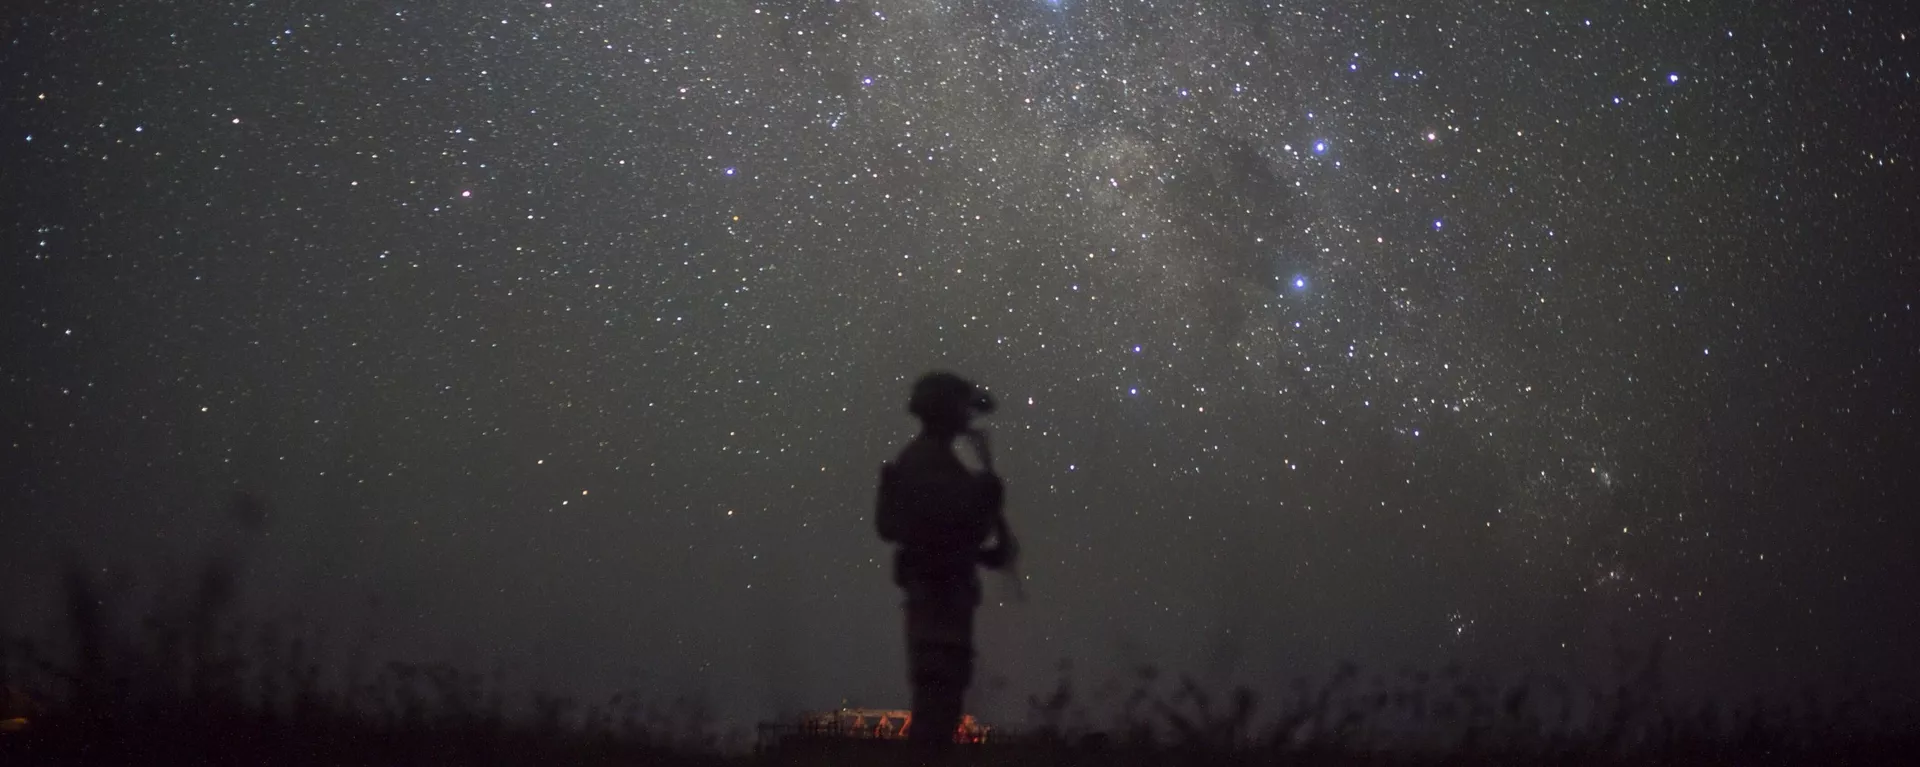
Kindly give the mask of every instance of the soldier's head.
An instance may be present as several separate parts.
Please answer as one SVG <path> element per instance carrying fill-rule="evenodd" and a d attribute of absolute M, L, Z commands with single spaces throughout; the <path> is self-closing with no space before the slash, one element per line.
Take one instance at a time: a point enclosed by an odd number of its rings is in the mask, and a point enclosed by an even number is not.
<path fill-rule="evenodd" d="M 907 410 L 922 421 L 924 427 L 928 432 L 956 434 L 966 429 L 973 417 L 990 413 L 994 410 L 994 402 L 990 395 L 970 382 L 952 373 L 938 371 L 925 374 L 914 384 Z"/>

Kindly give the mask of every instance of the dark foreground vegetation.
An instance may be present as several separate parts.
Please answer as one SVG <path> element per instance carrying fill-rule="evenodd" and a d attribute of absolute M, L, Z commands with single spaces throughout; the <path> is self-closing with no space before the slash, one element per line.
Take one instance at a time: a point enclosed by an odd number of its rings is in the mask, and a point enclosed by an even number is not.
<path fill-rule="evenodd" d="M 504 681 L 441 665 L 390 664 L 332 672 L 308 640 L 271 624 L 251 625 L 236 617 L 237 576 L 232 561 L 215 558 L 179 599 L 138 617 L 122 614 L 110 592 L 77 567 L 65 579 L 67 623 L 60 648 L 46 648 L 12 637 L 0 642 L 0 764 L 553 765 L 889 765 L 928 763 L 899 742 L 824 736 L 774 728 L 758 734 L 716 732 L 700 702 L 683 699 L 659 703 L 629 692 L 586 707 L 556 696 L 509 694 Z M 1314 765 L 1913 764 L 1920 759 L 1920 736 L 1912 721 L 1857 700 L 1679 706 L 1661 694 L 1658 648 L 1624 657 L 1620 683 L 1579 689 L 1551 679 L 1521 679 L 1499 686 L 1475 681 L 1458 669 L 1373 678 L 1348 665 L 1320 684 L 1298 683 L 1286 698 L 1265 704 L 1245 690 L 1217 697 L 1193 682 L 1139 669 L 1107 707 L 1118 709 L 1112 726 L 1095 726 L 1065 675 L 1052 692 L 1030 698 L 1030 721 L 1017 733 L 1003 726 L 985 744 L 963 746 L 937 763 L 1016 765 Z"/>

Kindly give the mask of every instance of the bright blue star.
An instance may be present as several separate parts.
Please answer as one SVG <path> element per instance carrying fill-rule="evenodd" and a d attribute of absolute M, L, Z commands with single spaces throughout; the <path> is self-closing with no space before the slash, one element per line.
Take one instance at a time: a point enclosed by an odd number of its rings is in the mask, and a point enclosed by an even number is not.
<path fill-rule="evenodd" d="M 1433 222 L 1434 229 L 1438 230 L 1442 229 L 1444 224 L 1443 220 L 1439 219 L 1435 219 Z"/>
<path fill-rule="evenodd" d="M 1668 83 L 1673 84 L 1679 82 L 1680 76 L 1678 73 L 1669 73 L 1668 78 Z"/>
<path fill-rule="evenodd" d="M 1316 140 L 1313 146 L 1313 151 L 1317 154 L 1324 154 L 1328 149 L 1328 143 L 1324 140 Z"/>

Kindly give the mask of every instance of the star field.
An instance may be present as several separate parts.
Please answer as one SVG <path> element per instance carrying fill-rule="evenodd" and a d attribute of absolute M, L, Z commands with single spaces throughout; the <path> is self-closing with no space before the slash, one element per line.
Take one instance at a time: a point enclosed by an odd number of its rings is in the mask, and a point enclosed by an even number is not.
<path fill-rule="evenodd" d="M 903 406 L 911 377 L 941 366 L 984 382 L 1005 406 L 989 421 L 1026 551 L 1024 604 L 990 580 L 975 708 L 1014 719 L 1064 656 L 1090 671 L 1149 663 L 1266 689 L 1340 661 L 1586 673 L 1623 645 L 1663 639 L 1681 687 L 1767 690 L 1849 682 L 1864 667 L 1912 681 L 1911 557 L 1916 359 L 1915 27 L 1874 8 L 1713 3 L 1170 3 L 1142 0 L 603 3 L 554 1 L 325 7 L 287 3 L 98 10 L 43 2 L 7 28 L 0 136 L 5 214 L 6 527 L 29 584 L 0 608 L 34 615 L 69 550 L 112 562 L 176 561 L 233 536 L 209 510 L 236 487 L 273 501 L 248 581 L 260 602 L 387 654 L 511 663 L 536 682 L 589 692 L 626 680 L 709 695 L 740 719 L 854 701 L 904 701 L 896 597 L 869 520 L 876 466 L 912 428 Z"/>

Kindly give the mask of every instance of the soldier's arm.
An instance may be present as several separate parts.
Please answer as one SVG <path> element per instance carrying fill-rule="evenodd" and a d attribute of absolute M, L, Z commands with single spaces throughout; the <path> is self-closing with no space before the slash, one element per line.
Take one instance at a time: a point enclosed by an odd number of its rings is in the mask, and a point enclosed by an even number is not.
<path fill-rule="evenodd" d="M 982 496 L 982 509 L 986 516 L 987 531 L 1001 541 L 1010 540 L 1010 530 L 1004 517 L 1004 483 L 994 470 L 987 432 L 977 429 L 969 429 L 961 434 L 972 446 L 983 468 L 982 473 L 977 476 Z"/>
<path fill-rule="evenodd" d="M 1018 558 L 1018 545 L 1004 511 L 1004 484 L 997 475 L 989 474 L 983 478 L 986 484 L 988 523 L 994 543 L 993 547 L 982 552 L 982 562 L 991 569 L 1002 569 L 1012 564 Z"/>

